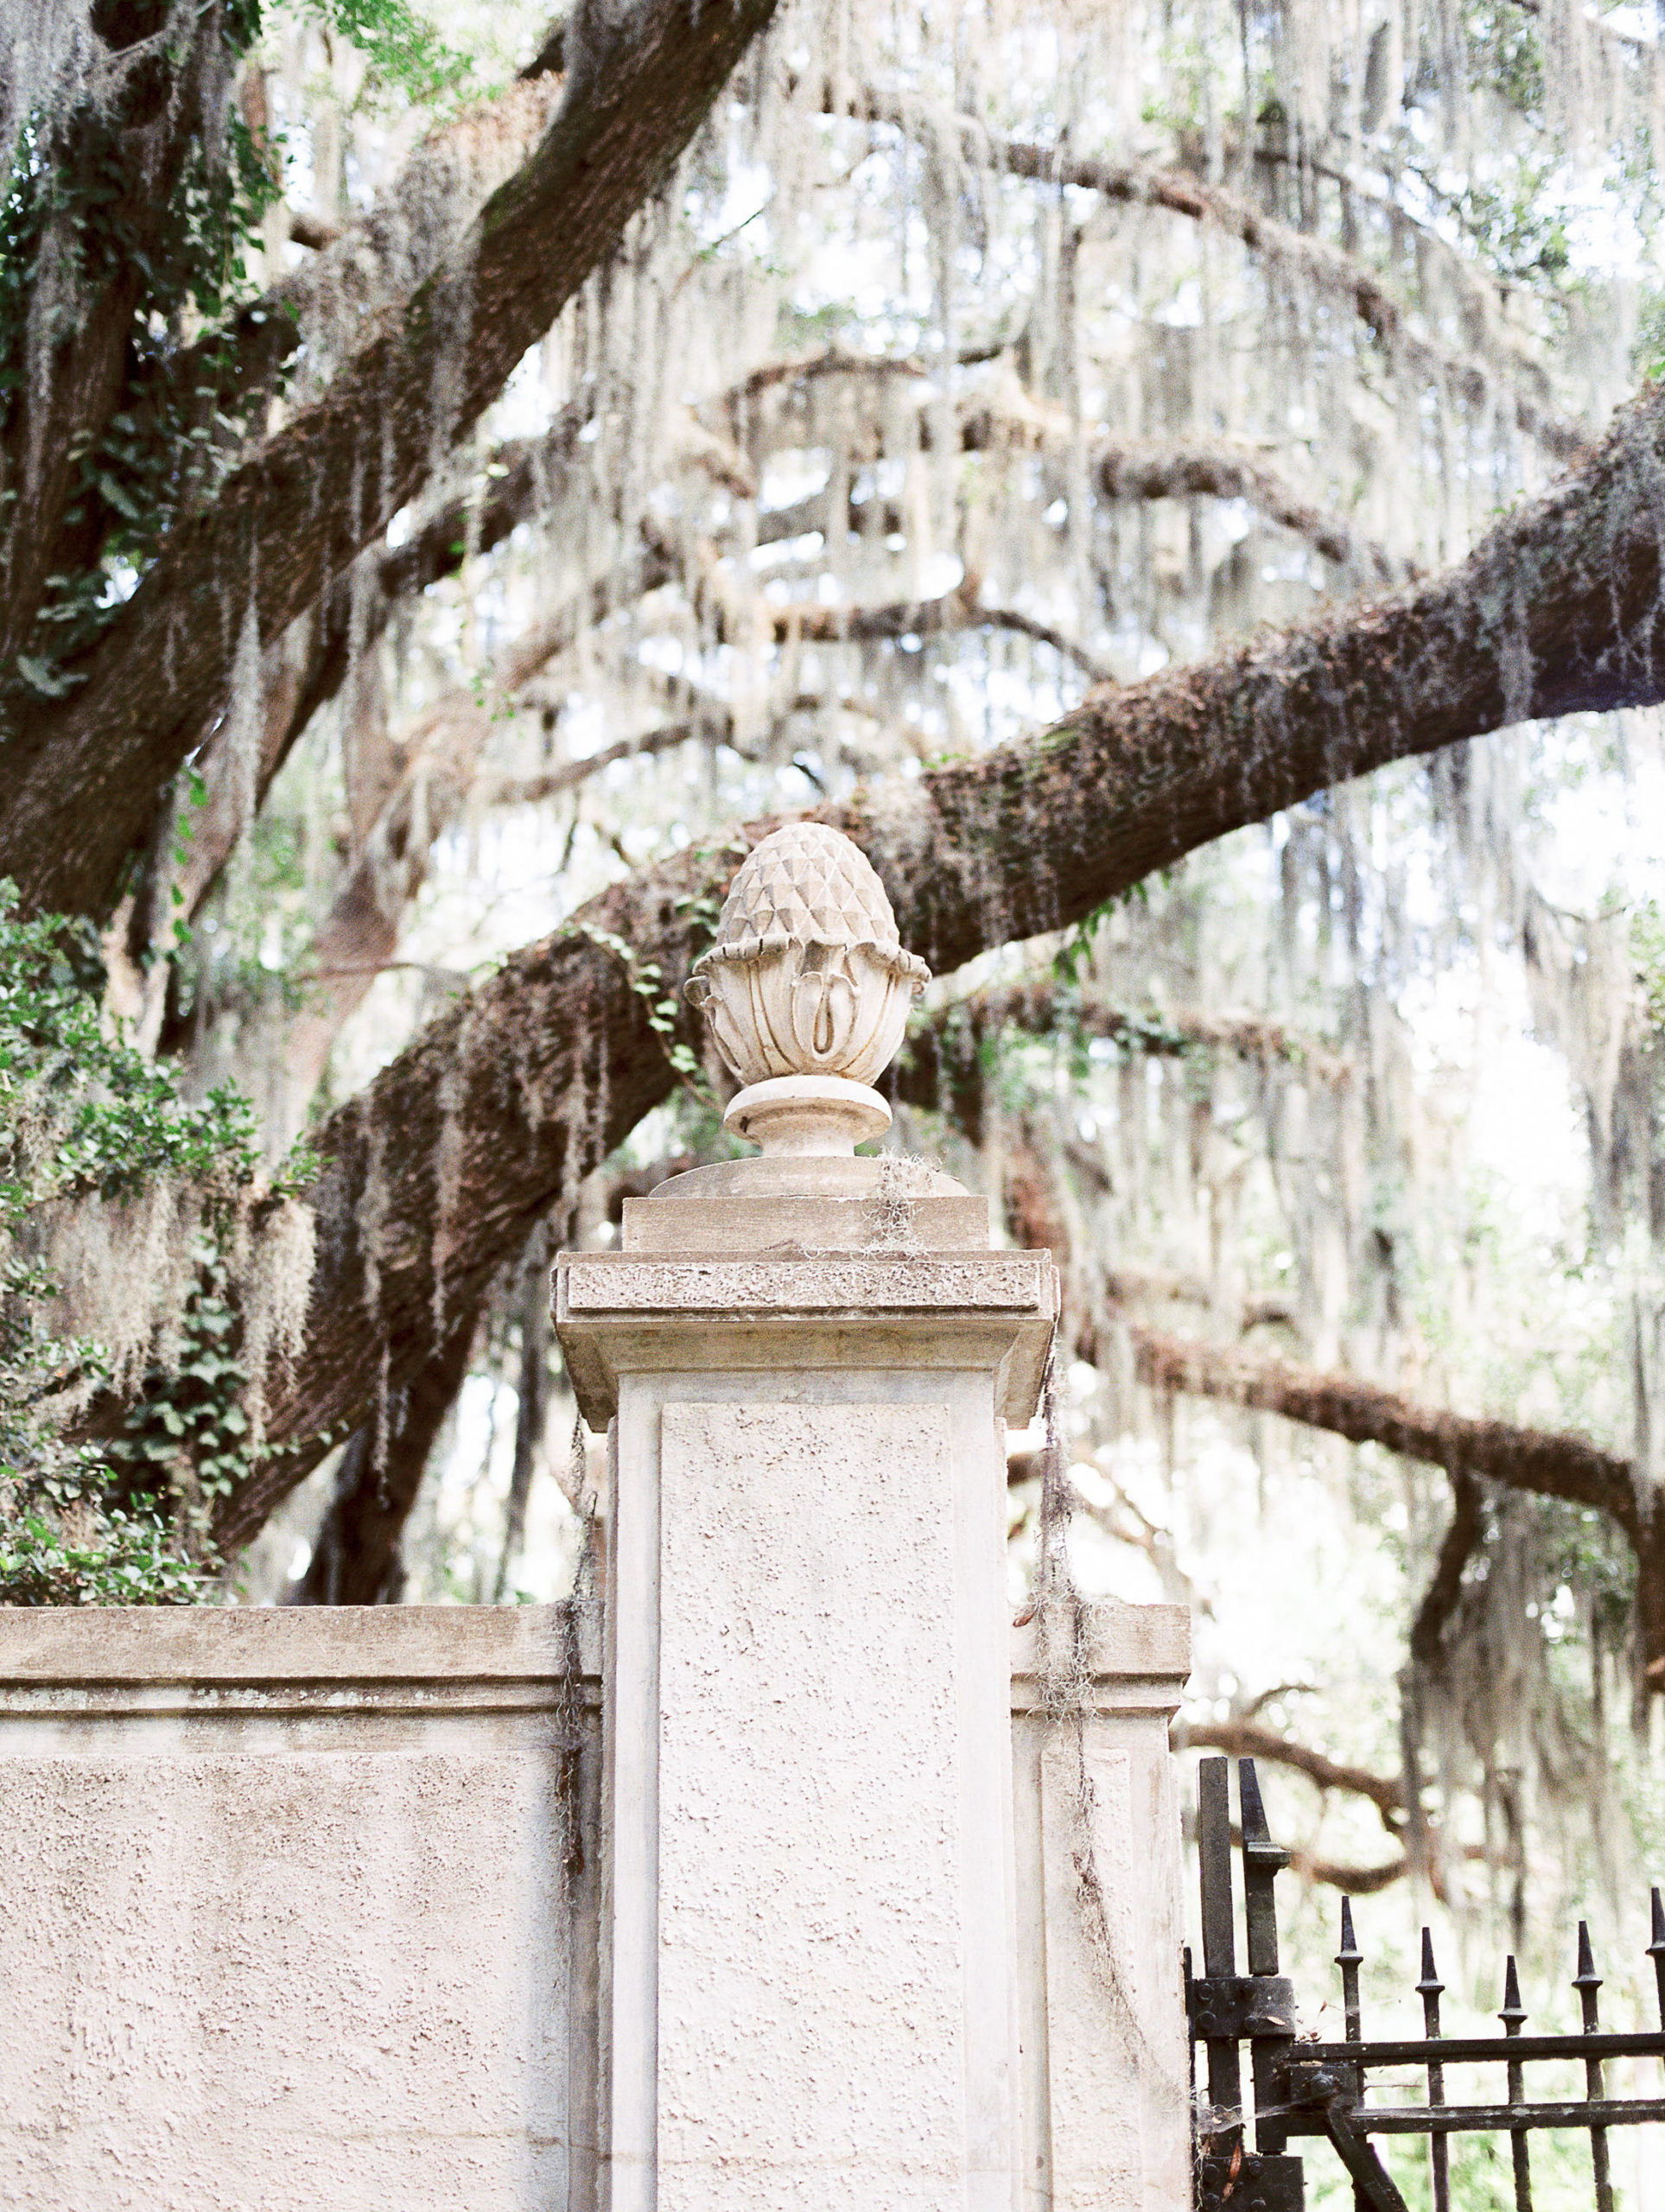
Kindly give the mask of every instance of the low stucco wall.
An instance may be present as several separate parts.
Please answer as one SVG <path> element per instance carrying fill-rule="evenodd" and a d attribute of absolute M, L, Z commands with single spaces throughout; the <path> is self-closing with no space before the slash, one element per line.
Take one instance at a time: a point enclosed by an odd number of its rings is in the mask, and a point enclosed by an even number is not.
<path fill-rule="evenodd" d="M 593 1732 L 598 1652 L 587 1619 L 578 1699 L 567 1690 L 569 1627 L 560 1609 L 392 1609 L 0 1614 L 0 2203 L 27 2212 L 268 2212 L 376 2205 L 383 2212 L 563 2207 L 588 2193 L 588 2129 L 569 2120 L 594 2107 L 571 2013 L 593 2015 L 593 1866 L 573 1843 L 565 1797 L 586 1779 L 569 1755 L 575 1725 Z"/>

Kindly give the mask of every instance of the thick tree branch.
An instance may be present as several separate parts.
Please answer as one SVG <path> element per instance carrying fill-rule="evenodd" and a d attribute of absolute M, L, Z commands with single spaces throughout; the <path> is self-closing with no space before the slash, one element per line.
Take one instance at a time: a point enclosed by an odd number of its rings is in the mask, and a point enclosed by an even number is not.
<path fill-rule="evenodd" d="M 1478 1480 L 1460 1466 L 1452 1472 L 1453 1514 L 1440 1546 L 1434 1574 L 1419 1607 L 1410 1634 L 1411 1656 L 1427 1673 L 1438 1672 L 1443 1659 L 1443 1632 L 1460 1599 L 1464 1571 L 1482 1538 L 1482 1491 Z"/>
<path fill-rule="evenodd" d="M 1409 1874 L 1412 1862 L 1408 1855 L 1379 1865 L 1355 1866 L 1327 1860 L 1299 1846 L 1290 1852 L 1290 1868 L 1305 1882 L 1333 1887 L 1346 1896 L 1356 1897 L 1378 1893 Z M 1443 1895 L 1436 1885 L 1435 1895 Z"/>
<path fill-rule="evenodd" d="M 591 410 L 587 399 L 567 409 L 550 432 L 537 440 L 509 442 L 494 450 L 482 486 L 443 504 L 401 545 L 369 553 L 264 654 L 262 678 L 265 733 L 253 790 L 257 808 L 308 721 L 345 683 L 354 645 L 361 654 L 378 639 L 399 602 L 461 569 L 466 555 L 491 551 L 532 514 L 550 510 L 560 497 Z M 1391 581 L 1414 572 L 1338 517 L 1306 505 L 1265 466 L 1227 445 L 1149 443 L 1099 448 L 1093 462 L 1106 497 L 1122 499 L 1191 496 L 1241 499 L 1281 525 L 1306 537 L 1327 558 L 1354 562 Z M 194 822 L 192 842 L 179 880 L 188 918 L 197 912 L 236 842 L 241 823 L 233 779 L 216 772 L 216 745 L 202 766 L 209 785 L 209 806 Z M 1081 667 L 1090 681 L 1112 680 L 1110 670 L 1054 627 L 1015 609 L 979 609 L 976 625 L 1030 635 Z M 755 542 L 760 546 L 830 528 L 826 492 L 756 516 Z M 965 450 L 979 450 L 1023 429 L 1015 419 L 978 401 L 968 403 L 961 424 Z M 778 378 L 853 371 L 849 357 L 835 354 L 766 365 L 764 389 Z M 846 527 L 857 535 L 871 519 L 863 505 L 849 503 Z M 887 362 L 877 365 L 914 373 L 914 364 Z M 903 526 L 899 512 L 884 518 L 887 530 Z M 950 626 L 932 601 L 937 632 Z M 891 633 L 882 610 L 876 618 L 884 635 Z"/>
<path fill-rule="evenodd" d="M 1133 685 L 1098 691 L 1042 738 L 869 791 L 825 815 L 864 845 L 887 882 L 904 940 L 944 972 L 992 945 L 1064 926 L 1193 848 L 1348 777 L 1535 715 L 1654 702 L 1665 694 L 1665 629 L 1659 594 L 1665 518 L 1665 391 L 1627 410 L 1597 457 L 1547 498 L 1506 518 L 1462 567 L 1413 591 Z M 297 1443 L 354 1418 L 386 1346 L 395 1382 L 413 1374 L 461 1302 L 523 1243 L 534 1219 L 577 1184 L 676 1083 L 650 1020 L 657 994 L 670 1002 L 705 940 L 704 915 L 766 824 L 753 824 L 728 847 L 691 849 L 616 887 L 442 1018 L 319 1131 L 321 1251 L 308 1344 L 291 1376 L 274 1378 L 270 1433 Z M 224 1513 L 221 1530 L 236 1541 L 251 1533 L 316 1446 L 268 1465 Z M 1624 1476 L 1598 1453 L 1592 1465 L 1604 1510 Z M 631 970 L 611 939 L 661 972 Z"/>
<path fill-rule="evenodd" d="M 92 910 L 108 900 L 124 855 L 145 832 L 157 789 L 172 775 L 217 702 L 229 696 L 239 641 L 251 620 L 262 646 L 277 637 L 353 562 L 426 479 L 436 458 L 496 396 L 516 363 L 617 243 L 632 215 L 662 183 L 741 54 L 772 12 L 773 0 L 741 0 L 733 8 L 693 13 L 672 0 L 632 9 L 610 41 L 571 75 L 560 113 L 531 158 L 489 201 L 461 246 L 338 374 L 324 395 L 232 474 L 207 510 L 178 528 L 120 620 L 86 658 L 73 697 L 41 717 L 0 802 L 0 872 L 16 877 L 27 906 Z"/>
<path fill-rule="evenodd" d="M 1300 1369 L 1198 1341 L 1174 1338 L 1134 1325 L 1132 1334 L 1139 1378 L 1159 1391 L 1204 1396 L 1276 1414 L 1359 1442 L 1376 1442 L 1401 1455 L 1441 1466 L 1454 1475 L 1483 1475 L 1512 1488 L 1592 1508 L 1611 1517 L 1634 1543 L 1639 1532 L 1639 1503 L 1631 1465 L 1575 1433 L 1543 1431 L 1427 1407 L 1345 1374 Z"/>
<path fill-rule="evenodd" d="M 1025 635 L 1045 644 L 1081 669 L 1093 683 L 1115 683 L 1115 673 L 1084 646 L 1044 622 L 1014 609 L 987 607 L 981 603 L 979 581 L 970 577 L 954 590 L 932 600 L 867 607 L 836 607 L 816 603 L 789 604 L 772 610 L 775 642 L 801 641 L 834 644 L 893 641 L 949 634 L 975 628 L 1000 629 Z"/>
<path fill-rule="evenodd" d="M 172 380 L 181 390 L 214 387 L 219 404 L 260 387 L 275 388 L 280 372 L 304 344 L 324 365 L 350 351 L 378 315 L 408 298 L 456 245 L 487 200 L 529 158 L 550 121 L 561 89 L 558 74 L 539 72 L 519 79 L 494 99 L 470 103 L 453 119 L 423 139 L 372 207 L 343 226 L 300 212 L 288 214 L 289 235 L 312 251 L 312 259 L 283 276 L 221 327 L 207 331 L 179 355 Z"/>
<path fill-rule="evenodd" d="M 162 0 L 111 0 L 87 19 L 93 82 L 73 87 L 64 112 L 43 123 L 35 156 L 40 175 L 96 181 L 96 193 L 51 201 L 7 308 L 8 384 L 0 416 L 0 673 L 10 688 L 16 654 L 29 643 L 51 578 L 90 569 L 118 512 L 100 488 L 97 452 L 132 373 L 135 323 L 194 148 L 214 141 L 233 49 L 222 0 L 181 11 Z M 29 35 L 25 15 L 8 23 L 8 46 Z"/>
<path fill-rule="evenodd" d="M 398 773 L 312 938 L 313 989 L 308 1004 L 286 1030 L 283 1071 L 295 1127 L 316 1088 L 340 1029 L 394 957 L 406 910 L 425 880 L 434 844 L 456 823 L 467 802 L 498 715 L 550 659 L 569 647 L 578 634 L 584 607 L 569 599 L 505 648 L 485 692 L 461 687 L 442 697 L 389 751 Z M 654 539 L 618 570 L 592 584 L 586 596 L 590 620 L 599 622 L 669 578 L 666 550 Z M 569 765 L 572 784 L 607 765 L 605 756 Z"/>
<path fill-rule="evenodd" d="M 1129 441 L 1105 438 L 1093 445 L 1088 471 L 1101 496 L 1112 502 L 1197 497 L 1243 501 L 1274 524 L 1306 538 L 1328 560 L 1364 570 L 1383 583 L 1396 583 L 1417 574 L 1414 564 L 1392 556 L 1343 516 L 1303 500 L 1261 457 L 1224 438 Z M 1007 451 L 1064 453 L 1072 432 L 1064 410 L 1038 406 L 1022 393 L 969 396 L 957 409 L 960 449 L 970 453 Z M 735 391 L 759 392 L 823 376 L 925 375 L 922 366 L 910 359 L 859 360 L 835 352 L 799 360 L 767 364 Z M 825 493 L 759 518 L 759 543 L 828 527 Z M 920 448 L 931 450 L 937 430 L 928 403 L 921 403 Z M 722 403 L 739 431 L 746 426 L 734 392 Z M 862 510 L 852 505 L 849 527 L 859 530 Z"/>
<path fill-rule="evenodd" d="M 1328 1088 L 1342 1088 L 1353 1078 L 1351 1060 L 1320 1042 L 1257 1016 L 1208 1014 L 1197 1009 L 1142 1010 L 1128 1007 L 1098 987 L 1065 988 L 1046 975 L 1012 984 L 994 984 L 937 1005 L 914 1018 L 906 1051 L 894 1077 L 895 1094 L 909 1104 L 955 1113 L 974 1143 L 979 1141 L 983 1045 L 1012 1031 L 1030 1036 L 1100 1039 L 1115 1043 L 1127 1054 L 1179 1058 L 1192 1052 L 1223 1052 L 1263 1068 L 1283 1064 Z"/>
<path fill-rule="evenodd" d="M 1186 1722 L 1175 1729 L 1176 1748 L 1209 1751 L 1276 1763 L 1302 1774 L 1323 1790 L 1333 1789 L 1363 1797 L 1375 1805 L 1388 1828 L 1396 1833 L 1403 1816 L 1405 1802 L 1402 1782 L 1333 1758 L 1249 1719 L 1233 1719 L 1222 1722 Z"/>

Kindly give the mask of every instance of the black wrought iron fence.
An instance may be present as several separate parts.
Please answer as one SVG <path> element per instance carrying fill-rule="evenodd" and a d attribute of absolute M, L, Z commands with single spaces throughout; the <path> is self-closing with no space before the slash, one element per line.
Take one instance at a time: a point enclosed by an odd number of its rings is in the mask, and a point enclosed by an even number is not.
<path fill-rule="evenodd" d="M 1200 1762 L 1198 1802 L 1204 1974 L 1194 1977 L 1189 1950 L 1185 1968 L 1192 2047 L 1195 2195 L 1200 2212 L 1302 2212 L 1304 2163 L 1287 2151 L 1291 2139 L 1323 2137 L 1334 2146 L 1353 2181 L 1357 2205 L 1374 2212 L 1408 2211 L 1370 2138 L 1410 2134 L 1427 2136 L 1434 2212 L 1450 2212 L 1449 2138 L 1472 2132 L 1509 2137 L 1516 2212 L 1532 2212 L 1531 2133 L 1567 2128 L 1587 2132 L 1596 2212 L 1613 2212 L 1607 2135 L 1612 2127 L 1665 2120 L 1665 2098 L 1607 2096 L 1603 2068 L 1618 2059 L 1665 2056 L 1665 1906 L 1654 1889 L 1649 1946 L 1659 1994 L 1660 2029 L 1611 2033 L 1599 2024 L 1598 1977 L 1586 1923 L 1579 1923 L 1575 1976 L 1583 2024 L 1578 2033 L 1528 2035 L 1514 1958 L 1505 1967 L 1502 2036 L 1444 2036 L 1439 1980 L 1429 1931 L 1423 1930 L 1420 1981 L 1424 2031 L 1420 2038 L 1365 2037 L 1359 1994 L 1360 1965 L 1350 1899 L 1342 1899 L 1339 1953 L 1344 2041 L 1301 2038 L 1292 1983 L 1281 1974 L 1274 1880 L 1289 1856 L 1270 1840 L 1254 1761 L 1238 1761 L 1246 1974 L 1238 1974 L 1228 1761 L 1222 1757 Z M 1528 2069 L 1550 2061 L 1583 2065 L 1584 2096 L 1528 2094 Z M 1426 2071 L 1426 2102 L 1375 2102 L 1372 2074 L 1406 2067 Z M 1503 2102 L 1453 2102 L 1446 2091 L 1452 2069 L 1503 2082 Z M 1206 2094 L 1198 2093 L 1196 2052 L 1205 2053 Z"/>

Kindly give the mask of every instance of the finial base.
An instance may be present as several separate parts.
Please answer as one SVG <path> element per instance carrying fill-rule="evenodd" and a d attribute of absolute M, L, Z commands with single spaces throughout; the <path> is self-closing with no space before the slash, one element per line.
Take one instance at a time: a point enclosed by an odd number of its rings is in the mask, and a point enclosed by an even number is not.
<path fill-rule="evenodd" d="M 870 1087 L 842 1077 L 796 1075 L 772 1078 L 750 1085 L 736 1095 L 724 1115 L 724 1128 L 732 1135 L 758 1144 L 766 1158 L 852 1157 L 858 1144 L 880 1138 L 891 1128 L 892 1114 L 883 1096 Z"/>

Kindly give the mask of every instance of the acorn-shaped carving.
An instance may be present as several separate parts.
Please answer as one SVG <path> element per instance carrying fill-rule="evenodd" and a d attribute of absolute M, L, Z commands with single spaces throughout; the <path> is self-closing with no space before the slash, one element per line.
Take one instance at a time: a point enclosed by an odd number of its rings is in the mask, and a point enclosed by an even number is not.
<path fill-rule="evenodd" d="M 736 875 L 720 917 L 715 939 L 686 987 L 691 1001 L 704 1012 L 722 1058 L 746 1085 L 790 1076 L 833 1077 L 869 1085 L 899 1049 L 910 1004 L 931 978 L 924 961 L 901 949 L 892 906 L 877 873 L 853 842 L 825 825 L 808 822 L 789 824 L 760 842 Z"/>

